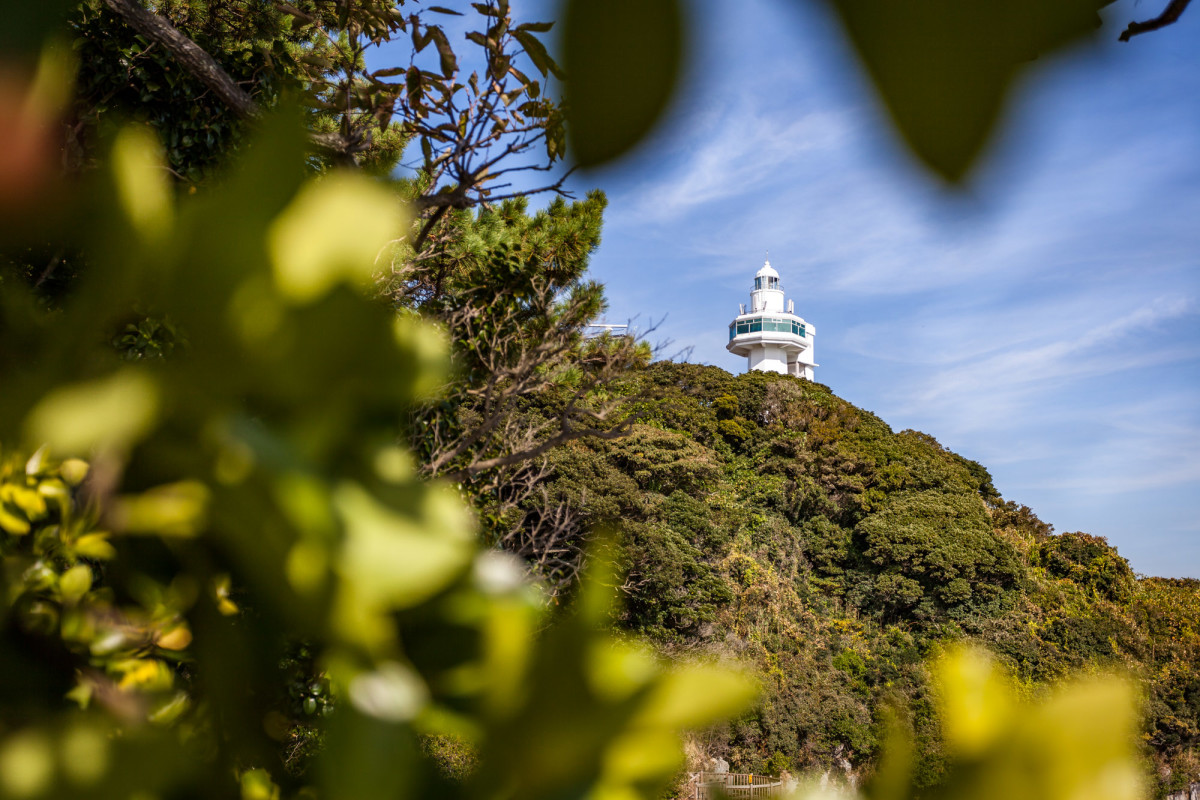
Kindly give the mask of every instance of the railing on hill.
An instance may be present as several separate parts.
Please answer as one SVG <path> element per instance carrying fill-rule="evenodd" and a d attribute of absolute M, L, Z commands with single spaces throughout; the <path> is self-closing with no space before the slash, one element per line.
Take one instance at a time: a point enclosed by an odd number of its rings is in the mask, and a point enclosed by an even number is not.
<path fill-rule="evenodd" d="M 782 783 L 779 778 L 773 776 L 735 773 L 701 772 L 695 774 L 693 778 L 694 791 L 693 796 L 694 800 L 712 800 L 717 797 L 719 792 L 733 799 L 776 797 L 782 795 Z"/>

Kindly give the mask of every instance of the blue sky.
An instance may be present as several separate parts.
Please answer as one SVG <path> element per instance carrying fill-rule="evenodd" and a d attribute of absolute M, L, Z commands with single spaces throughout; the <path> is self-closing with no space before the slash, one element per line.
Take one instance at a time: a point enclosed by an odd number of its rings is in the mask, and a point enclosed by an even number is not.
<path fill-rule="evenodd" d="M 652 337 L 673 342 L 665 351 L 739 372 L 745 361 L 726 353 L 727 328 L 767 251 L 799 313 L 816 326 L 817 379 L 854 404 L 878 414 L 895 429 L 916 428 L 988 468 L 1005 498 L 1026 504 L 1059 531 L 1082 530 L 1105 536 L 1144 574 L 1200 578 L 1200 212 L 1200 8 L 1173 27 L 1120 44 L 1115 39 L 1127 21 L 1155 16 L 1159 2 L 1121 2 L 1109 7 L 1095 46 L 1047 60 L 1021 81 L 1003 120 L 1002 131 L 967 193 L 952 197 L 914 167 L 892 133 L 856 62 L 820 4 L 764 0 L 706 1 L 692 32 L 696 47 L 685 90 L 652 141 L 618 167 L 573 178 L 574 189 L 604 188 L 610 200 L 602 245 L 592 260 L 591 275 L 607 285 L 611 321 L 663 319 Z M 525 0 L 522 17 L 553 19 L 552 2 Z"/>
<path fill-rule="evenodd" d="M 653 142 L 616 169 L 579 177 L 577 187 L 601 186 L 610 198 L 603 243 L 592 262 L 592 275 L 607 284 L 612 320 L 666 318 L 654 333 L 697 361 L 741 372 L 745 362 L 725 352 L 726 329 L 767 250 L 800 314 L 817 326 L 817 378 L 846 399 L 883 417 L 894 429 L 917 428 L 989 468 L 1003 496 L 1027 504 L 1059 531 L 1082 530 L 1105 536 L 1143 573 L 1200 578 L 1200 221 L 1200 13 L 1186 15 L 1179 25 L 1120 44 L 1115 39 L 1127 21 L 1157 14 L 1157 4 L 1121 3 L 1109 8 L 1096 46 L 1051 60 L 1022 81 L 1004 120 L 1003 131 L 965 197 L 949 197 L 913 166 L 888 129 L 875 99 L 829 18 L 814 5 L 744 0 L 707 4 L 687 89 Z"/>

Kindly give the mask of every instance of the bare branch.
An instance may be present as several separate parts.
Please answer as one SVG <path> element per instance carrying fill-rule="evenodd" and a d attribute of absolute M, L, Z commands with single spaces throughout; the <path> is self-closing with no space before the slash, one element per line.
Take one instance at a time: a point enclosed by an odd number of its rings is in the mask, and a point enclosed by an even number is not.
<path fill-rule="evenodd" d="M 1167 7 L 1158 17 L 1142 22 L 1130 22 L 1126 29 L 1119 35 L 1119 41 L 1128 42 L 1132 36 L 1156 30 L 1175 23 L 1180 17 L 1189 4 L 1191 0 L 1171 0 Z"/>

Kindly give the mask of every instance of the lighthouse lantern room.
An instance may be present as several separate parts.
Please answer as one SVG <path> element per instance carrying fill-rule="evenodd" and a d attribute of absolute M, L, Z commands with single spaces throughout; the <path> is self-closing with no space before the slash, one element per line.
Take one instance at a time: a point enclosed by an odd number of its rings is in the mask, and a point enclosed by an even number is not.
<path fill-rule="evenodd" d="M 785 298 L 778 273 L 767 261 L 755 275 L 749 310 L 743 305 L 739 314 L 729 326 L 729 338 L 727 349 L 733 354 L 747 357 L 747 370 L 770 371 L 813 380 L 813 371 L 816 365 L 813 354 L 815 328 L 794 313 L 794 301 L 787 301 L 785 311 Z"/>

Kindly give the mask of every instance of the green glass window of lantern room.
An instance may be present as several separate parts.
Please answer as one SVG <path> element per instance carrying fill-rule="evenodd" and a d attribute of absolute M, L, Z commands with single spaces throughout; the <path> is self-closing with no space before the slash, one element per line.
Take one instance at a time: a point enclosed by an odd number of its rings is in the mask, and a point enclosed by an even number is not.
<path fill-rule="evenodd" d="M 760 332 L 762 329 L 762 319 L 755 319 L 750 322 L 749 327 L 749 332 Z"/>

